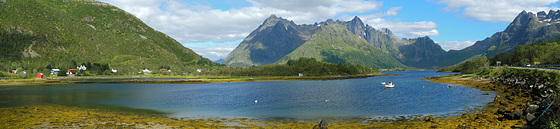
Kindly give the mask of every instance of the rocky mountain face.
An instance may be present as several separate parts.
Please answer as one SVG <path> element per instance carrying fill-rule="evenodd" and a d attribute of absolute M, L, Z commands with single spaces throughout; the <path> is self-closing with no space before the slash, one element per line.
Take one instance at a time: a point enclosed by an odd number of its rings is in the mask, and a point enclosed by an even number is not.
<path fill-rule="evenodd" d="M 399 51 L 402 56 L 403 57 L 399 58 L 401 62 L 408 66 L 419 68 L 430 69 L 435 69 L 443 65 L 445 57 L 447 56 L 447 52 L 441 48 L 441 46 L 437 44 L 431 39 L 427 35 L 426 37 L 422 37 L 414 39 L 411 39 L 408 41 L 413 43 L 411 44 L 403 45 L 398 48 Z"/>
<path fill-rule="evenodd" d="M 287 60 L 302 57 L 312 57 L 324 61 L 336 63 L 340 62 L 354 64 L 361 64 L 381 68 L 408 67 L 428 69 L 435 69 L 456 64 L 465 60 L 480 56 L 493 56 L 499 53 L 512 51 L 516 46 L 550 41 L 560 39 L 560 15 L 560 11 L 540 12 L 536 14 L 525 11 L 521 12 L 503 32 L 499 32 L 462 50 L 451 50 L 447 52 L 427 36 L 413 39 L 401 39 L 393 35 L 389 29 L 382 29 L 378 30 L 362 22 L 359 17 L 355 17 L 350 21 L 342 21 L 329 19 L 323 22 L 312 25 L 296 25 L 292 22 L 272 15 L 258 28 L 249 35 L 233 52 L 229 54 L 224 63 L 228 65 L 239 66 L 261 65 L 273 63 L 283 63 Z"/>
<path fill-rule="evenodd" d="M 311 25 L 297 25 L 291 21 L 272 15 L 267 19 L 255 30 L 240 43 L 228 56 L 224 61 L 225 64 L 233 66 L 244 66 L 261 65 L 274 63 L 300 46 L 307 41 L 310 37 L 319 27 Z"/>
<path fill-rule="evenodd" d="M 284 63 L 290 59 L 296 59 L 300 57 L 312 57 L 322 61 L 334 63 L 341 63 L 359 64 L 383 68 L 393 68 L 397 67 L 401 68 L 408 67 L 402 64 L 407 63 L 413 64 L 420 59 L 410 60 L 401 53 L 399 47 L 409 46 L 416 48 L 420 47 L 423 49 L 409 49 L 411 53 L 417 53 L 424 50 L 425 47 L 416 43 L 417 39 L 401 39 L 393 35 L 391 31 L 387 29 L 377 30 L 370 26 L 363 23 L 359 17 L 355 17 L 350 21 L 342 21 L 329 19 L 323 22 L 310 25 L 296 25 L 292 22 L 274 15 L 265 20 L 262 25 L 250 34 L 234 51 L 229 54 L 223 63 L 232 66 L 242 66 L 261 65 L 275 63 Z M 431 40 L 426 40 L 425 44 L 437 45 Z M 422 57 L 421 59 L 428 59 L 428 57 Z M 403 49 L 409 50 L 405 47 Z"/>
<path fill-rule="evenodd" d="M 209 60 L 202 57 L 170 37 L 148 26 L 135 16 L 109 4 L 90 0 L 4 0 L 0 5 L 0 63 L 13 65 L 3 65 L 5 69 L 14 69 L 18 67 L 31 70 L 41 68 L 48 65 L 58 68 L 77 68 L 71 65 L 90 62 L 94 63 L 107 64 L 112 68 L 116 68 L 123 72 L 135 72 L 143 68 L 149 68 L 156 69 L 163 66 L 168 66 L 176 70 L 192 65 L 215 65 Z"/>
<path fill-rule="evenodd" d="M 519 45 L 526 45 L 534 43 L 541 43 L 560 39 L 560 19 L 560 10 L 556 11 L 551 10 L 548 14 L 542 11 L 535 14 L 531 12 L 522 11 L 503 32 L 498 32 L 487 38 L 481 41 L 476 42 L 475 44 L 459 51 L 450 51 L 448 59 L 451 62 L 455 62 L 458 60 L 464 60 L 477 55 L 491 57 L 502 52 L 511 52 Z M 456 57 L 457 60 L 452 60 L 452 57 Z"/>
<path fill-rule="evenodd" d="M 348 22 L 336 21 L 329 19 L 327 21 L 310 25 L 297 25 L 290 21 L 272 15 L 260 26 L 241 42 L 237 48 L 229 54 L 223 63 L 232 66 L 241 66 L 262 65 L 274 63 L 284 63 L 290 59 L 296 59 L 300 57 L 312 57 L 322 61 L 334 63 L 342 62 L 343 63 L 360 64 L 373 66 L 394 67 L 406 67 L 388 53 L 384 43 L 388 43 L 385 36 L 371 36 L 377 34 L 384 34 L 366 25 L 357 17 Z M 380 43 L 374 42 L 371 43 L 366 40 L 366 36 L 373 40 L 380 40 L 385 42 Z M 383 56 L 383 59 L 379 59 L 372 56 Z M 346 54 L 348 57 L 341 56 Z M 371 44 L 378 45 L 375 47 Z"/>
<path fill-rule="evenodd" d="M 297 59 L 303 57 L 311 57 L 323 62 L 340 63 L 358 64 L 362 65 L 373 66 L 381 68 L 391 68 L 400 67 L 398 68 L 406 67 L 387 53 L 385 53 L 369 44 L 368 42 L 359 36 L 357 36 L 349 30 L 344 25 L 338 24 L 323 24 L 320 29 L 315 32 L 309 40 L 292 52 L 277 62 L 281 64 L 285 63 L 290 59 Z"/>

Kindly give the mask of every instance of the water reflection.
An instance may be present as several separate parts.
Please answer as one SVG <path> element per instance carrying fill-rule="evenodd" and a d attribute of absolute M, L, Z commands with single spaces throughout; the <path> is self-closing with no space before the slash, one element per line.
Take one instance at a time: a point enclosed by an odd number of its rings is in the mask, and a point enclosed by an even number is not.
<path fill-rule="evenodd" d="M 448 89 L 446 85 L 417 79 L 446 74 L 427 71 L 420 72 L 395 72 L 395 74 L 406 74 L 401 76 L 387 76 L 357 79 L 339 80 L 305 81 L 246 82 L 232 83 L 198 84 L 119 84 L 101 83 L 79 84 L 35 86 L 0 87 L 0 107 L 4 107 L 46 104 L 97 104 L 128 107 L 142 109 L 151 109 L 171 113 L 170 116 L 181 117 L 203 116 L 212 117 L 288 118 L 313 118 L 336 117 L 356 118 L 401 115 L 448 113 L 469 105 L 483 105 L 493 100 L 494 93 L 463 86 L 454 86 Z M 393 81 L 396 88 L 386 89 L 380 83 L 384 81 Z M 258 103 L 253 102 L 258 99 Z"/>

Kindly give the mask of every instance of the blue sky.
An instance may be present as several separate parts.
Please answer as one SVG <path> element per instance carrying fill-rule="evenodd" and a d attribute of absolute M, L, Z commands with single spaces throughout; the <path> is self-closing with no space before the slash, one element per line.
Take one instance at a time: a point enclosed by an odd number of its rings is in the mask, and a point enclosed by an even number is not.
<path fill-rule="evenodd" d="M 215 60 L 226 57 L 249 33 L 255 29 L 268 17 L 272 14 L 292 20 L 298 24 L 307 24 L 324 21 L 328 19 L 339 19 L 345 21 L 351 20 L 355 16 L 359 16 L 364 22 L 378 29 L 383 28 L 389 28 L 397 36 L 403 38 L 412 38 L 424 36 L 429 36 L 446 50 L 453 49 L 461 49 L 505 29 L 513 19 L 523 10 L 534 12 L 541 11 L 558 10 L 558 0 L 534 0 L 530 1 L 522 0 L 210 0 L 99 0 L 118 7 L 133 14 L 155 29 L 173 37 L 184 45 L 205 57 Z"/>

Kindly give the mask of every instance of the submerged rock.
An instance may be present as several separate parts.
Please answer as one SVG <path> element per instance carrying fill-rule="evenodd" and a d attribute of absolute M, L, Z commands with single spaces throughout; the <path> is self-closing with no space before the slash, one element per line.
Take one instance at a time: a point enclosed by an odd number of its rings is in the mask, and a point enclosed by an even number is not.
<path fill-rule="evenodd" d="M 531 121 L 532 121 L 536 118 L 533 114 L 529 113 L 526 115 L 526 120 L 530 122 Z"/>
<path fill-rule="evenodd" d="M 506 113 L 505 112 L 504 117 L 509 120 L 516 120 L 521 119 L 521 117 L 523 113 L 522 111 L 512 111 L 514 112 Z"/>
<path fill-rule="evenodd" d="M 538 105 L 532 104 L 533 105 L 529 105 L 525 110 L 526 113 L 535 113 L 539 107 Z"/>
<path fill-rule="evenodd" d="M 316 125 L 312 127 L 314 128 L 312 129 L 328 129 L 328 125 L 326 121 L 322 120 Z"/>
<path fill-rule="evenodd" d="M 434 118 L 430 116 L 426 116 L 424 119 L 425 122 L 433 122 Z"/>

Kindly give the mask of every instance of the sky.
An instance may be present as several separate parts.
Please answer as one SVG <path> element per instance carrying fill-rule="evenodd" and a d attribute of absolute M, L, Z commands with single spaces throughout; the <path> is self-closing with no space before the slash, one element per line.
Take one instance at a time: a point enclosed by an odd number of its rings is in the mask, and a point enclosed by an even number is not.
<path fill-rule="evenodd" d="M 116 6 L 138 17 L 149 26 L 170 36 L 189 48 L 201 55 L 212 60 L 224 59 L 240 42 L 254 30 L 267 18 L 273 14 L 293 21 L 297 24 L 310 24 L 328 19 L 338 19 L 347 22 L 357 15 L 365 23 L 377 29 L 388 28 L 397 36 L 403 38 L 412 38 L 428 36 L 441 45 L 444 50 L 460 50 L 505 29 L 514 18 L 523 10 L 531 12 L 559 10 L 559 0 L 99 0 Z"/>

